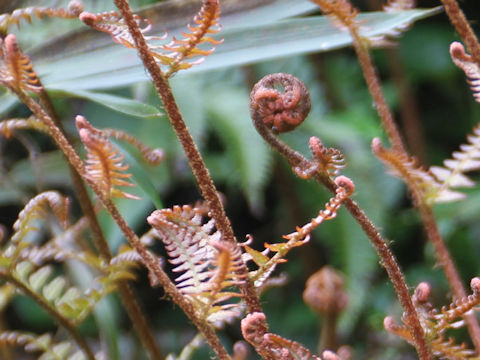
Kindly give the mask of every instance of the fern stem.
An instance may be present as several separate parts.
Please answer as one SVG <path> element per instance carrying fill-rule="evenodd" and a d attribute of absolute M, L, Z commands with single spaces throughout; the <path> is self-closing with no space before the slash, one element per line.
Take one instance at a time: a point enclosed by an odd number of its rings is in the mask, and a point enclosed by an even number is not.
<path fill-rule="evenodd" d="M 452 290 L 454 296 L 454 300 L 459 300 L 467 297 L 467 293 L 453 261 L 438 228 L 437 224 L 430 207 L 422 204 L 418 209 L 428 236 L 434 247 L 438 261 L 444 272 L 447 280 Z M 480 327 L 475 314 L 471 312 L 464 315 L 464 319 L 466 323 L 472 341 L 478 354 L 480 347 Z"/>
<path fill-rule="evenodd" d="M 361 38 L 358 32 L 358 28 L 355 26 L 349 26 L 349 32 L 353 39 L 353 46 L 355 51 L 370 93 L 373 99 L 374 106 L 382 122 L 382 124 L 394 149 L 403 153 L 406 153 L 406 149 L 399 131 L 396 125 L 391 111 L 383 94 L 382 88 L 366 44 L 366 40 Z"/>
<path fill-rule="evenodd" d="M 184 121 L 174 97 L 167 79 L 149 51 L 148 46 L 134 18 L 127 0 L 115 0 L 116 5 L 120 11 L 128 27 L 142 61 L 152 78 L 153 83 L 160 98 L 164 106 L 170 122 L 176 133 L 187 157 L 201 192 L 208 204 L 217 228 L 222 233 L 222 240 L 238 245 L 233 232 L 230 221 L 226 215 L 224 208 L 209 172 L 196 145 L 193 140 L 189 131 Z M 244 296 L 248 312 L 252 313 L 261 311 L 261 304 L 257 293 L 253 285 L 250 281 L 245 281 L 244 284 L 239 286 Z M 244 265 L 237 271 L 239 278 L 247 278 L 248 272 L 246 265 Z"/>
<path fill-rule="evenodd" d="M 22 102 L 41 120 L 47 125 L 52 136 L 69 161 L 92 189 L 109 213 L 112 218 L 117 224 L 125 237 L 142 258 L 146 267 L 152 275 L 163 287 L 165 291 L 172 299 L 185 313 L 198 329 L 203 333 L 209 344 L 214 350 L 220 360 L 230 360 L 230 356 L 220 342 L 212 327 L 198 318 L 192 305 L 178 290 L 163 270 L 155 257 L 148 251 L 134 232 L 128 225 L 113 202 L 104 196 L 98 185 L 84 176 L 86 173 L 85 167 L 81 159 L 59 129 L 55 125 L 50 117 L 44 111 L 41 106 L 30 97 L 22 91 L 18 91 L 17 95 Z"/>
<path fill-rule="evenodd" d="M 383 125 L 391 142 L 394 149 L 407 157 L 409 156 L 404 145 L 399 132 L 393 120 L 392 114 L 384 98 L 380 83 L 370 56 L 365 40 L 361 39 L 356 26 L 349 26 L 349 30 L 353 40 L 353 45 L 363 72 L 369 90 L 372 96 Z M 435 247 L 435 252 L 455 298 L 460 299 L 467 295 L 455 265 L 440 233 L 430 207 L 424 203 L 423 199 L 419 195 L 421 192 L 412 180 L 408 185 L 414 198 L 414 203 L 421 215 L 422 221 L 428 237 Z M 478 353 L 480 350 L 480 326 L 473 313 L 465 316 L 469 332 Z M 443 0 L 446 2 L 453 2 L 458 7 L 456 1 Z"/>
<path fill-rule="evenodd" d="M 95 355 L 89 347 L 84 338 L 78 333 L 77 329 L 73 323 L 58 312 L 57 313 L 56 308 L 47 302 L 40 296 L 35 292 L 33 291 L 21 281 L 11 274 L 7 274 L 8 280 L 23 292 L 27 296 L 33 300 L 53 318 L 60 326 L 64 327 L 77 344 L 78 346 L 89 360 L 95 360 Z"/>
<path fill-rule="evenodd" d="M 457 32 L 460 36 L 468 50 L 472 56 L 476 63 L 480 65 L 480 45 L 476 36 L 466 18 L 463 12 L 460 8 L 456 0 L 442 0 L 445 10 L 452 24 L 455 28 Z"/>
<path fill-rule="evenodd" d="M 402 272 L 395 258 L 384 239 L 362 209 L 350 198 L 344 199 L 344 205 L 363 230 L 370 240 L 376 251 L 393 285 L 398 298 L 406 315 L 406 320 L 412 333 L 414 340 L 414 345 L 421 360 L 428 360 L 432 359 L 416 310 L 412 302 L 409 291 Z M 279 139 L 269 130 L 265 126 L 263 122 L 260 118 L 254 117 L 253 120 L 254 125 L 262 137 L 268 142 L 271 147 L 285 157 L 292 168 L 298 167 L 313 168 L 313 164 L 301 154 L 291 148 Z M 336 190 L 336 185 L 327 174 L 315 171 L 312 176 L 318 182 L 324 186 L 334 194 Z"/>
<path fill-rule="evenodd" d="M 121 280 L 118 285 L 120 297 L 140 339 L 151 359 L 163 359 L 160 347 L 156 343 L 154 337 L 144 314 L 136 300 L 134 294 L 127 281 Z M 106 261 L 110 261 L 112 257 L 109 247 L 99 223 L 93 206 L 84 183 L 80 175 L 70 162 L 68 162 L 69 170 L 72 181 L 82 212 L 87 218 L 92 235 L 92 238 L 96 248 L 100 254 Z M 62 134 L 66 137 L 66 135 L 60 120 L 48 94 L 43 87 L 39 94 L 39 99 L 40 103 Z"/>

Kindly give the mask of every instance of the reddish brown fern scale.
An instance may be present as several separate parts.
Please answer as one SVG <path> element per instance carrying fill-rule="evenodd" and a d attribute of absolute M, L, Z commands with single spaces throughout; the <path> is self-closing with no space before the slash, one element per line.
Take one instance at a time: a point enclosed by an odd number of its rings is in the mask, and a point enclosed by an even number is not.
<path fill-rule="evenodd" d="M 257 121 L 260 120 L 275 133 L 287 132 L 292 130 L 304 121 L 310 110 L 311 105 L 309 92 L 305 85 L 297 78 L 292 75 L 283 73 L 276 73 L 268 75 L 263 78 L 253 87 L 250 97 L 250 106 L 252 118 Z"/>

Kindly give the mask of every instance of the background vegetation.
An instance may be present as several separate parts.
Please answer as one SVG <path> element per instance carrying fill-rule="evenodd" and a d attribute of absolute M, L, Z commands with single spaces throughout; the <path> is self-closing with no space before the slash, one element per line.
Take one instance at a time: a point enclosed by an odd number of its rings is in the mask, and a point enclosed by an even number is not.
<path fill-rule="evenodd" d="M 271 153 L 251 124 L 248 107 L 248 95 L 253 83 L 268 73 L 282 72 L 296 74 L 311 91 L 312 111 L 307 121 L 293 133 L 281 137 L 306 155 L 308 138 L 315 134 L 327 145 L 342 149 L 348 162 L 344 173 L 356 182 L 355 198 L 389 240 L 412 288 L 421 281 L 428 281 L 433 287 L 433 304 L 449 304 L 447 283 L 437 266 L 431 245 L 427 245 L 418 215 L 412 206 L 402 182 L 388 175 L 370 150 L 371 138 L 384 135 L 352 49 L 347 48 L 324 53 L 288 56 L 252 64 L 213 71 L 178 75 L 171 81 L 185 119 L 190 127 L 216 183 L 225 196 L 226 208 L 238 239 L 250 233 L 256 238 L 253 247 L 262 250 L 264 242 L 274 242 L 316 214 L 330 196 L 315 183 L 297 179 L 283 160 Z M 355 359 L 407 359 L 416 357 L 413 348 L 403 341 L 387 335 L 382 326 L 385 315 L 400 316 L 401 310 L 391 285 L 369 241 L 347 213 L 341 209 L 338 218 L 317 228 L 309 245 L 291 252 L 288 262 L 276 271 L 288 273 L 288 281 L 284 286 L 271 289 L 262 299 L 272 330 L 315 350 L 321 321 L 301 300 L 306 279 L 323 265 L 329 264 L 343 273 L 350 304 L 340 318 L 339 341 L 353 347 Z M 458 38 L 445 15 L 439 14 L 419 22 L 395 41 L 396 47 L 373 51 L 388 100 L 394 110 L 412 152 L 427 165 L 439 164 L 456 149 L 480 118 L 480 109 L 474 102 L 462 72 L 452 64 L 448 51 L 449 44 Z M 157 168 L 139 163 L 140 178 L 148 179 L 158 192 L 158 201 L 165 207 L 196 202 L 200 197 L 184 155 L 166 119 L 153 116 L 140 117 L 114 111 L 88 99 L 62 97 L 60 92 L 53 98 L 68 131 L 74 133 L 74 115 L 81 113 L 97 127 L 114 127 L 126 130 L 147 144 L 163 147 L 167 160 Z M 67 194 L 72 192 L 67 168 L 60 153 L 46 136 L 27 132 L 14 140 L 0 139 L 0 221 L 8 232 L 24 202 L 39 190 L 58 188 Z M 480 274 L 480 221 L 480 188 L 469 189 L 467 201 L 435 206 L 435 211 L 442 233 L 465 282 Z M 169 302 L 162 301 L 163 291 L 150 288 L 144 271 L 135 285 L 166 353 L 179 351 L 195 333 L 185 316 Z M 107 328 L 111 353 L 121 359 L 144 357 L 141 347 L 127 336 L 132 330 L 115 295 L 100 304 L 104 335 Z M 42 332 L 53 328 L 52 320 L 30 301 L 18 296 L 3 312 L 0 319 L 3 326 Z M 144 217 L 154 209 L 151 196 L 140 194 L 144 198 L 134 203 L 130 200 L 118 201 L 122 212 L 138 234 L 148 229 Z M 108 91 L 161 108 L 150 84 L 140 83 Z M 16 31 L 33 46 L 59 31 L 49 20 Z M 106 214 L 101 220 L 111 247 L 116 248 L 125 240 Z M 472 0 L 461 4 L 477 31 L 480 6 Z M 239 327 L 226 327 L 221 339 L 231 343 L 241 338 Z M 29 112 L 21 106 L 5 108 L 2 118 L 27 116 Z M 106 2 L 84 1 L 84 7 L 91 12 L 114 7 Z M 362 10 L 379 9 L 380 4 L 373 0 L 353 3 Z M 92 318 L 81 331 L 87 336 L 99 331 Z M 0 3 L 0 13 L 8 11 L 23 2 Z M 438 6 L 436 1 L 421 1 L 419 7 Z M 211 354 L 205 349 L 195 359 L 208 358 Z M 150 1 L 131 1 L 134 8 Z M 73 26 L 65 20 L 61 26 Z M 402 119 L 409 116 L 413 123 Z"/>

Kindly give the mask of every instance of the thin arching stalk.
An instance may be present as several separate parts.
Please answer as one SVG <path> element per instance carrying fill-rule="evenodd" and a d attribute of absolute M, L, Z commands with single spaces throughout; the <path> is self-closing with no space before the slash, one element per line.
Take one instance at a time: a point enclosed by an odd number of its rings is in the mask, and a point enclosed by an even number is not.
<path fill-rule="evenodd" d="M 160 265 L 157 258 L 148 251 L 138 237 L 128 225 L 111 199 L 105 197 L 98 185 L 85 176 L 86 170 L 82 160 L 62 133 L 38 103 L 22 91 L 18 91 L 17 95 L 22 102 L 42 121 L 46 124 L 51 135 L 70 163 L 83 178 L 92 189 L 131 245 L 138 253 L 154 279 L 161 285 L 172 301 L 178 305 L 205 337 L 207 341 L 214 351 L 219 359 L 224 360 L 229 360 L 230 356 L 220 342 L 212 326 L 200 320 L 197 316 L 192 304 L 181 294 L 163 270 Z"/>
<path fill-rule="evenodd" d="M 156 342 L 145 316 L 136 300 L 135 294 L 126 280 L 121 280 L 118 285 L 120 297 L 140 339 L 151 359 L 162 359 L 163 357 L 160 348 Z M 107 261 L 110 261 L 112 257 L 109 247 L 99 223 L 93 206 L 84 183 L 81 177 L 74 167 L 68 162 L 71 179 L 81 208 L 83 213 L 87 218 L 92 235 L 92 238 L 96 248 L 99 252 L 101 257 Z M 40 103 L 61 132 L 65 135 L 64 129 L 47 92 L 42 88 L 39 94 Z"/>
<path fill-rule="evenodd" d="M 420 359 L 425 360 L 432 359 L 424 335 L 416 310 L 412 302 L 409 291 L 402 272 L 395 258 L 389 248 L 386 242 L 362 209 L 358 206 L 356 202 L 348 198 L 344 200 L 344 205 L 363 230 L 370 240 L 376 251 L 393 285 L 398 298 L 406 315 L 405 319 L 411 330 L 415 342 L 415 346 Z M 291 148 L 276 137 L 264 124 L 261 119 L 254 117 L 253 119 L 254 125 L 260 134 L 274 150 L 284 156 L 292 168 L 302 167 L 308 169 L 315 166 L 301 154 Z M 327 174 L 315 170 L 311 177 L 324 186 L 334 194 L 336 190 L 336 185 Z"/>
<path fill-rule="evenodd" d="M 201 192 L 207 202 L 210 209 L 217 228 L 221 232 L 223 240 L 238 245 L 235 238 L 231 225 L 212 179 L 199 151 L 184 121 L 174 97 L 167 79 L 164 75 L 153 57 L 150 53 L 146 42 L 134 18 L 127 0 L 115 0 L 115 4 L 119 9 L 128 27 L 140 57 L 145 67 L 148 71 L 158 94 L 163 103 L 170 122 L 180 141 L 188 160 Z M 248 312 L 252 313 L 261 311 L 261 306 L 258 295 L 253 285 L 250 281 L 245 281 L 243 285 L 238 285 L 244 296 Z M 248 270 L 245 265 L 237 271 L 240 277 L 246 277 Z"/>
<path fill-rule="evenodd" d="M 353 39 L 353 45 L 363 72 L 368 88 L 371 94 L 377 110 L 388 137 L 394 149 L 405 156 L 409 157 L 399 131 L 393 119 L 392 113 L 385 99 L 375 68 L 373 64 L 365 41 L 360 38 L 357 27 L 349 26 L 350 33 Z M 433 244 L 440 265 L 445 274 L 455 299 L 460 299 L 466 297 L 467 293 L 451 256 L 439 231 L 435 218 L 433 217 L 431 207 L 424 203 L 423 199 L 416 196 L 422 192 L 417 189 L 416 183 L 409 183 L 408 185 L 414 198 L 414 203 L 418 210 L 421 216 L 422 222 L 428 237 Z M 480 352 L 480 327 L 474 313 L 464 315 L 470 335 L 477 351 Z"/>

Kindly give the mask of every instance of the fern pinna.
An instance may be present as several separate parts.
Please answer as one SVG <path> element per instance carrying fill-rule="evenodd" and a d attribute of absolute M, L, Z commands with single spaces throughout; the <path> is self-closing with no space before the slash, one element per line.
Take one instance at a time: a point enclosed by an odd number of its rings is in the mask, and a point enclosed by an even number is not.
<path fill-rule="evenodd" d="M 286 242 L 271 244 L 265 244 L 266 250 L 262 252 L 253 249 L 246 244 L 241 244 L 245 251 L 242 255 L 239 247 L 222 241 L 221 234 L 215 227 L 215 223 L 213 219 L 204 220 L 206 207 L 176 206 L 171 209 L 156 210 L 146 219 L 153 228 L 155 235 L 163 241 L 174 273 L 181 273 L 175 280 L 177 287 L 193 306 L 199 317 L 204 321 L 217 327 L 240 316 L 245 308 L 243 302 L 232 302 L 233 297 L 243 299 L 241 294 L 234 289 L 246 281 L 251 281 L 259 293 L 267 287 L 269 278 L 276 266 L 285 261 L 285 257 L 291 249 L 309 242 L 311 231 L 325 221 L 334 218 L 343 201 L 354 192 L 354 183 L 343 175 L 335 179 L 338 189 L 336 194 L 311 222 L 302 227 L 298 227 L 295 232 L 285 236 Z M 246 338 L 261 355 L 270 354 L 265 358 L 272 358 L 273 354 L 291 354 L 307 359 L 312 353 L 297 343 L 266 332 L 265 325 L 263 335 L 275 351 L 266 351 L 252 339 Z M 247 278 L 238 275 L 239 270 L 248 260 L 257 264 L 257 269 L 250 271 Z M 144 238 L 149 239 L 153 234 L 149 231 Z M 269 252 L 275 253 L 271 258 Z"/>
<path fill-rule="evenodd" d="M 415 184 L 412 190 L 418 192 L 416 198 L 421 199 L 427 204 L 431 205 L 435 203 L 455 201 L 465 198 L 464 194 L 453 189 L 460 187 L 472 187 L 475 183 L 463 173 L 480 169 L 480 124 L 473 128 L 472 135 L 467 136 L 468 143 L 460 145 L 460 151 L 455 151 L 452 155 L 453 159 L 448 159 L 444 161 L 444 167 L 436 166 L 432 166 L 428 171 L 417 164 L 416 160 L 394 150 L 384 148 L 378 138 L 373 139 L 372 144 L 372 149 L 375 155 L 387 165 L 391 170 L 393 174 L 405 180 L 406 184 Z"/>
<path fill-rule="evenodd" d="M 21 52 L 18 46 L 16 38 L 14 34 L 9 34 L 4 39 L 0 38 L 0 84 L 5 86 L 15 91 L 23 91 L 40 92 L 42 89 L 40 82 L 33 68 L 33 66 L 29 57 Z"/>
<path fill-rule="evenodd" d="M 164 243 L 171 262 L 174 266 L 173 271 L 183 273 L 175 279 L 178 288 L 191 302 L 202 319 L 218 326 L 239 316 L 241 307 L 239 303 L 224 303 L 232 297 L 240 297 L 240 294 L 232 290 L 232 286 L 237 285 L 246 279 L 239 279 L 235 273 L 238 266 L 242 263 L 241 254 L 238 249 L 222 241 L 220 232 L 214 230 L 214 220 L 202 223 L 203 213 L 201 209 L 188 206 L 177 206 L 172 209 L 164 209 L 153 212 L 147 219 L 148 223 L 155 229 L 156 234 Z"/>
<path fill-rule="evenodd" d="M 412 298 L 421 321 L 430 347 L 434 355 L 441 359 L 461 360 L 462 359 L 480 359 L 474 350 L 469 349 L 466 343 L 458 345 L 452 337 L 447 337 L 447 331 L 458 329 L 465 326 L 464 315 L 477 309 L 480 302 L 480 278 L 473 278 L 470 283 L 473 294 L 461 299 L 456 300 L 448 307 L 442 307 L 440 311 L 434 309 L 428 301 L 431 293 L 431 289 L 429 284 L 424 282 L 419 284 L 416 289 Z M 384 325 L 386 330 L 412 343 L 412 337 L 410 332 L 405 325 L 398 325 L 391 316 L 385 318 Z"/>
<path fill-rule="evenodd" d="M 104 296 L 117 289 L 117 283 L 122 280 L 131 280 L 135 278 L 133 268 L 138 263 L 138 259 L 130 257 L 126 258 L 121 255 L 114 257 L 108 262 L 89 250 L 79 247 L 75 241 L 82 237 L 87 228 L 85 219 L 81 218 L 75 225 L 68 226 L 68 199 L 55 191 L 48 191 L 39 194 L 29 201 L 22 210 L 13 226 L 13 233 L 9 240 L 5 242 L 0 255 L 0 276 L 5 282 L 0 288 L 0 308 L 6 306 L 15 293 L 30 297 L 67 332 L 71 339 L 48 334 L 38 335 L 31 333 L 4 330 L 0 331 L 0 344 L 15 346 L 23 346 L 27 352 L 41 353 L 41 359 L 95 359 L 104 356 L 100 353 L 94 355 L 83 337 L 78 334 L 76 327 L 92 313 L 94 307 Z M 64 275 L 58 274 L 71 260 L 84 264 L 86 270 L 96 274 L 90 288 L 82 290 L 76 286 L 72 286 Z M 60 232 L 49 215 L 50 209 L 65 230 Z"/>
<path fill-rule="evenodd" d="M 74 0 L 68 4 L 67 9 L 60 8 L 40 7 L 31 7 L 15 9 L 12 13 L 0 14 L 0 34 L 6 34 L 10 26 L 14 24 L 18 27 L 20 27 L 20 23 L 22 19 L 26 20 L 28 23 L 32 23 L 32 17 L 35 16 L 40 19 L 46 16 L 51 17 L 65 18 L 69 19 L 73 18 L 77 18 L 84 8 L 80 1 Z"/>
<path fill-rule="evenodd" d="M 203 0 L 203 5 L 193 19 L 194 25 L 188 25 L 188 32 L 181 32 L 183 38 L 179 39 L 174 36 L 171 41 L 163 45 L 148 44 L 148 48 L 150 53 L 156 60 L 160 64 L 166 67 L 164 75 L 168 77 L 181 70 L 184 70 L 202 62 L 204 57 L 213 53 L 216 45 L 220 44 L 223 40 L 216 40 L 211 35 L 219 32 L 221 28 L 219 24 L 219 19 L 220 11 L 219 0 Z M 80 15 L 80 19 L 87 25 L 93 28 L 110 34 L 114 42 L 122 44 L 127 47 L 132 48 L 136 47 L 133 39 L 124 21 L 117 12 L 112 12 L 97 14 L 84 12 Z M 146 25 L 140 30 L 144 34 L 151 30 L 151 22 L 147 19 L 142 19 L 136 14 L 134 20 L 140 26 L 144 21 Z M 151 42 L 167 39 L 168 33 L 163 36 L 150 36 L 144 35 L 145 40 Z M 204 48 L 203 44 L 209 44 L 211 48 Z M 197 59 L 193 61 L 189 61 L 196 57 Z"/>
<path fill-rule="evenodd" d="M 135 185 L 127 180 L 133 175 L 126 173 L 130 165 L 123 163 L 123 157 L 113 145 L 101 131 L 91 126 L 85 118 L 81 116 L 76 116 L 76 124 L 79 132 L 80 138 L 85 146 L 87 158 L 86 161 L 86 172 L 85 176 L 98 185 L 106 197 L 122 197 L 132 199 L 140 199 L 139 197 L 118 189 L 117 187 L 131 187 Z"/>

